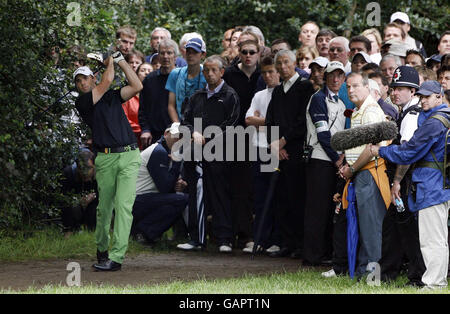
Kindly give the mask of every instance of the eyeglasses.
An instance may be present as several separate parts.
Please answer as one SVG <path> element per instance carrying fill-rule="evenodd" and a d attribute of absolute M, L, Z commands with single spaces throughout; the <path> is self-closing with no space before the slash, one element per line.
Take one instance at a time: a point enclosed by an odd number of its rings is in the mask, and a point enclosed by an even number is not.
<path fill-rule="evenodd" d="M 240 53 L 244 55 L 249 55 L 247 54 L 252 55 L 253 55 L 257 53 L 256 51 L 252 50 L 248 51 L 250 50 L 242 50 Z"/>

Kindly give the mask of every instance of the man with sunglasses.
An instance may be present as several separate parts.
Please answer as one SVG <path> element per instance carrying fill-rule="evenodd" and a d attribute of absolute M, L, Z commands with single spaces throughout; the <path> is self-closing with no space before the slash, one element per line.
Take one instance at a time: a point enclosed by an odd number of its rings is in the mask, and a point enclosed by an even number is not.
<path fill-rule="evenodd" d="M 232 212 L 234 235 L 239 238 L 238 247 L 243 248 L 250 243 L 252 235 L 252 210 L 253 206 L 252 165 L 248 157 L 248 149 L 250 145 L 250 139 L 246 138 L 245 148 L 246 152 L 244 161 L 236 161 L 238 151 L 235 149 L 235 160 L 231 165 L 230 171 L 231 175 Z M 238 125 L 246 128 L 245 119 L 246 113 L 250 107 L 251 101 L 256 91 L 257 82 L 260 75 L 259 63 L 258 65 L 260 47 L 258 42 L 254 40 L 246 40 L 238 43 L 240 63 L 231 66 L 226 69 L 223 77 L 226 83 L 234 89 L 238 95 L 240 100 L 240 112 Z"/>

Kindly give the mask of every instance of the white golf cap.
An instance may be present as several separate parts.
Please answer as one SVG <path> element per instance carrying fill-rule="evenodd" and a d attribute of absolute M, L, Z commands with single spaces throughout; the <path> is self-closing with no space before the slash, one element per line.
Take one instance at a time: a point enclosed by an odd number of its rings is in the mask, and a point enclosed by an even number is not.
<path fill-rule="evenodd" d="M 169 127 L 164 131 L 168 132 L 167 131 L 171 133 L 169 134 L 176 135 L 174 134 L 179 134 L 180 132 L 179 128 L 180 126 L 180 122 L 176 122 L 172 123 L 170 127 Z"/>
<path fill-rule="evenodd" d="M 391 23 L 395 21 L 396 20 L 400 20 L 405 23 L 410 24 L 410 22 L 409 18 L 407 14 L 403 12 L 396 12 L 391 15 L 390 20 Z"/>
<path fill-rule="evenodd" d="M 369 88 L 370 90 L 374 90 L 379 91 L 377 92 L 381 94 L 381 92 L 378 84 L 375 80 L 371 79 L 368 79 L 369 84 Z"/>
<path fill-rule="evenodd" d="M 330 73 L 336 70 L 340 70 L 345 73 L 345 69 L 342 63 L 338 61 L 332 61 L 328 63 L 325 70 L 326 73 Z"/>
<path fill-rule="evenodd" d="M 393 41 L 390 45 L 389 50 L 388 48 L 388 53 L 394 55 L 402 57 L 406 57 L 406 54 L 408 50 L 408 48 L 407 44 L 404 43 L 399 41 Z"/>
<path fill-rule="evenodd" d="M 319 56 L 320 57 L 315 58 L 309 65 L 309 68 L 311 68 L 311 65 L 315 63 L 316 64 L 323 68 L 325 68 L 327 65 L 329 61 L 327 58 Z"/>
<path fill-rule="evenodd" d="M 75 80 L 76 76 L 80 74 L 87 76 L 94 76 L 93 72 L 91 71 L 89 67 L 85 66 L 80 66 L 82 67 L 77 68 L 73 75 L 73 80 Z"/>
<path fill-rule="evenodd" d="M 356 56 L 361 55 L 365 61 L 366 63 L 370 63 L 373 61 L 370 58 L 370 57 L 366 52 L 363 51 L 356 53 L 353 58 L 352 61 L 352 63 L 354 59 L 355 61 Z"/>

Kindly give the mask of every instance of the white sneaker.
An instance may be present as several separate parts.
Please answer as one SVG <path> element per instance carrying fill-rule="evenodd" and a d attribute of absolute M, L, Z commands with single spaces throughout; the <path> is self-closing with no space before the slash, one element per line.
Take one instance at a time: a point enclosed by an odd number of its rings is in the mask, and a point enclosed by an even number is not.
<path fill-rule="evenodd" d="M 253 248 L 254 244 L 254 243 L 252 240 L 251 242 L 247 242 L 245 246 L 247 248 Z"/>
<path fill-rule="evenodd" d="M 278 252 L 280 249 L 280 247 L 276 245 L 272 245 L 272 246 L 267 249 L 266 248 L 266 253 L 271 253 Z"/>
<path fill-rule="evenodd" d="M 231 246 L 224 244 L 219 247 L 219 252 L 224 253 L 228 253 L 232 252 L 232 250 Z"/>
<path fill-rule="evenodd" d="M 336 274 L 334 270 L 335 269 L 331 269 L 331 270 L 324 272 L 321 273 L 322 276 L 326 278 L 333 278 L 338 276 Z"/>
<path fill-rule="evenodd" d="M 199 245 L 194 245 L 190 243 L 185 243 L 181 244 L 178 244 L 177 247 L 178 249 L 188 251 L 196 250 L 200 250 L 201 248 L 201 246 Z"/>
<path fill-rule="evenodd" d="M 419 290 L 423 291 L 427 291 L 442 290 L 446 288 L 446 286 L 427 285 L 424 286 Z"/>
<path fill-rule="evenodd" d="M 248 246 L 243 249 L 243 252 L 248 253 L 252 253 L 253 251 L 253 244 L 252 246 Z M 262 249 L 262 246 L 258 245 L 257 248 L 256 252 L 262 251 L 263 247 Z"/>

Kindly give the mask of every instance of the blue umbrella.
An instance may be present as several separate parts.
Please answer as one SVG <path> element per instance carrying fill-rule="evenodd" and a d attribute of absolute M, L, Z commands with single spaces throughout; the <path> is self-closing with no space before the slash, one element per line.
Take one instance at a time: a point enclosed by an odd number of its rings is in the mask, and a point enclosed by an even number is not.
<path fill-rule="evenodd" d="M 347 194 L 348 207 L 346 211 L 347 223 L 347 250 L 348 256 L 349 274 L 353 280 L 355 271 L 356 261 L 357 248 L 359 236 L 358 229 L 358 224 L 356 214 L 356 196 L 354 187 L 352 182 L 348 186 L 348 196 Z"/>

